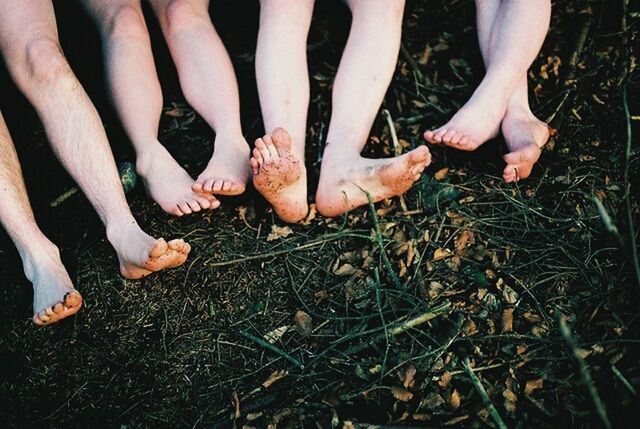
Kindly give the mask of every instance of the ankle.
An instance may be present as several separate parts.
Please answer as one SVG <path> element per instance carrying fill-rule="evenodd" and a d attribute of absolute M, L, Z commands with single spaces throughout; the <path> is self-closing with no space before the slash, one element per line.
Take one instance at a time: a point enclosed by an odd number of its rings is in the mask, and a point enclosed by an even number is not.
<path fill-rule="evenodd" d="M 120 220 L 117 222 L 111 222 L 106 225 L 106 235 L 108 240 L 114 248 L 118 249 L 122 243 L 124 243 L 134 235 L 138 234 L 142 231 L 134 218 L 132 217 L 127 220 Z"/>
<path fill-rule="evenodd" d="M 159 142 L 155 142 L 158 144 L 152 144 L 147 146 L 144 151 L 139 151 L 136 155 L 136 171 L 138 175 L 144 177 L 148 174 L 152 167 L 159 157 L 168 156 L 168 151 Z"/>
<path fill-rule="evenodd" d="M 30 245 L 30 249 L 19 249 L 23 264 L 24 273 L 29 280 L 33 282 L 36 273 L 44 267 L 48 267 L 61 264 L 61 259 L 59 250 L 56 245 L 48 240 L 44 240 L 36 245 Z"/>
<path fill-rule="evenodd" d="M 335 165 L 336 164 L 347 164 L 355 160 L 358 160 L 362 158 L 358 149 L 351 149 L 343 147 L 335 143 L 331 143 L 327 142 L 322 156 L 322 163 L 325 164 Z"/>

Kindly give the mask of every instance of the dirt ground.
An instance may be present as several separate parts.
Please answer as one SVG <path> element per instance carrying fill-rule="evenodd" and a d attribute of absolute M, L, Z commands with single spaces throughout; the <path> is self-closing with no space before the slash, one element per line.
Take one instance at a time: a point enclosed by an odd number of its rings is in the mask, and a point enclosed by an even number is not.
<path fill-rule="evenodd" d="M 0 307 L 0 426 L 20 428 L 273 427 L 497 427 L 499 418 L 509 427 L 631 427 L 636 420 L 640 386 L 639 286 L 631 261 L 640 222 L 637 136 L 629 141 L 628 127 L 639 136 L 640 78 L 637 68 L 639 9 L 631 6 L 623 32 L 622 1 L 556 0 L 550 36 L 530 73 L 531 101 L 537 115 L 558 130 L 530 179 L 515 185 L 501 181 L 503 141 L 491 141 L 471 155 L 433 146 L 434 163 L 406 195 L 329 220 L 313 213 L 303 225 L 284 226 L 254 190 L 241 197 L 224 199 L 221 210 L 173 219 L 147 200 L 140 185 L 128 195 L 132 210 L 144 228 L 160 236 L 187 238 L 194 249 L 185 267 L 132 282 L 118 276 L 116 257 L 92 208 L 80 194 L 53 208 L 49 203 L 74 186 L 50 152 L 36 116 L 2 69 L 0 105 L 18 147 L 34 208 L 42 228 L 61 247 L 63 258 L 86 304 L 77 316 L 43 329 L 30 323 L 32 291 L 22 272 L 19 257 L 4 232 L 0 232 Z M 408 0 L 400 64 L 383 106 L 392 116 L 402 150 L 422 144 L 421 131 L 444 123 L 467 99 L 484 74 L 475 34 L 473 1 Z M 307 157 L 313 196 L 329 117 L 331 85 L 349 28 L 349 12 L 339 0 L 320 0 L 308 45 L 312 84 Z M 76 2 L 56 2 L 62 43 L 69 60 L 100 111 L 119 162 L 133 161 L 133 153 L 104 94 L 100 40 Z M 193 175 L 203 168 L 211 153 L 212 130 L 184 103 L 174 70 L 156 25 L 150 25 L 166 100 L 160 139 Z M 244 129 L 250 142 L 263 132 L 253 74 L 258 2 L 213 2 L 212 16 L 234 60 L 241 87 Z M 366 156 L 389 156 L 395 152 L 389 126 L 382 113 L 372 129 Z"/>

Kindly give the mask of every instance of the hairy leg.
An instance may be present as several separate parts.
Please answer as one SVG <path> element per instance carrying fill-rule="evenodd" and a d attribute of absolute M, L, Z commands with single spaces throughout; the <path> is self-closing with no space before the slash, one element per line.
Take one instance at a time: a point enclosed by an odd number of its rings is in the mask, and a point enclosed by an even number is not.
<path fill-rule="evenodd" d="M 159 22 L 177 68 L 182 89 L 187 100 L 215 131 L 214 153 L 207 166 L 194 183 L 193 190 L 205 194 L 237 195 L 244 192 L 249 173 L 248 163 L 249 147 L 242 134 L 240 115 L 240 107 L 237 81 L 230 58 L 211 21 L 208 10 L 210 0 L 150 0 Z"/>
<path fill-rule="evenodd" d="M 94 19 L 101 33 L 106 60 L 108 86 L 113 102 L 128 135 L 136 151 L 137 159 L 137 170 L 144 182 L 149 195 L 168 213 L 178 216 L 220 206 L 219 202 L 213 198 L 197 194 L 191 189 L 194 181 L 189 175 L 173 158 L 157 139 L 159 123 L 162 110 L 162 95 L 153 58 L 149 37 L 141 7 L 140 0 L 82 0 L 83 4 Z"/>
<path fill-rule="evenodd" d="M 130 277 L 139 277 L 161 269 L 183 263 L 189 250 L 187 245 L 181 241 L 172 241 L 169 246 L 162 239 L 155 240 L 140 229 L 128 208 L 111 151 L 99 117 L 87 95 L 71 70 L 59 46 L 52 3 L 40 0 L 24 0 L 20 2 L 0 2 L 0 46 L 11 74 L 19 87 L 33 105 L 42 121 L 54 152 L 95 208 L 106 227 L 108 237 L 118 254 L 123 275 Z"/>
<path fill-rule="evenodd" d="M 541 153 L 541 149 L 548 140 L 550 133 L 548 125 L 535 117 L 529 105 L 527 76 L 525 72 L 521 77 L 515 91 L 509 100 L 506 113 L 501 125 L 502 132 L 510 152 L 504 157 L 507 164 L 503 173 L 504 179 L 509 182 L 528 177 L 534 165 Z M 478 36 L 482 53 L 486 64 L 491 63 L 496 41 L 492 36 L 494 28 L 498 28 L 503 24 L 499 21 L 501 0 L 476 0 Z"/>
<path fill-rule="evenodd" d="M 261 0 L 260 25 L 256 56 L 256 77 L 264 124 L 269 138 L 259 139 L 250 162 L 254 175 L 253 182 L 256 189 L 271 203 L 279 217 L 288 222 L 301 221 L 308 213 L 306 169 L 304 165 L 306 125 L 310 94 L 309 74 L 307 64 L 307 48 L 306 44 L 314 6 L 314 0 Z M 282 144 L 265 144 L 272 138 Z"/>
<path fill-rule="evenodd" d="M 430 155 L 426 146 L 422 146 L 404 155 L 391 159 L 374 160 L 363 158 L 360 154 L 368 139 L 369 133 L 394 73 L 399 52 L 404 1 L 392 0 L 369 1 L 365 0 L 350 0 L 348 3 L 353 15 L 351 30 L 336 76 L 333 89 L 332 113 L 316 199 L 318 210 L 324 215 L 335 216 L 367 203 L 366 191 L 376 201 L 402 194 L 409 189 L 430 161 Z"/>
<path fill-rule="evenodd" d="M 528 69 L 539 52 L 547 32 L 550 18 L 550 0 L 520 0 L 500 1 L 498 5 L 491 0 L 478 0 L 480 36 L 481 45 L 487 68 L 485 77 L 468 102 L 446 125 L 434 131 L 426 131 L 425 138 L 432 143 L 440 143 L 464 150 L 473 150 L 498 134 L 502 120 L 505 116 L 512 96 L 521 85 Z M 491 15 L 496 15 L 490 26 Z"/>
<path fill-rule="evenodd" d="M 29 203 L 18 159 L 3 117 L 0 113 L 0 192 L 2 203 L 0 207 L 0 223 L 4 226 L 19 252 L 22 259 L 25 274 L 32 283 L 34 291 L 33 319 L 36 324 L 43 325 L 55 322 L 76 313 L 82 305 L 82 298 L 75 289 L 69 276 L 61 261 L 58 249 L 38 228 Z"/>

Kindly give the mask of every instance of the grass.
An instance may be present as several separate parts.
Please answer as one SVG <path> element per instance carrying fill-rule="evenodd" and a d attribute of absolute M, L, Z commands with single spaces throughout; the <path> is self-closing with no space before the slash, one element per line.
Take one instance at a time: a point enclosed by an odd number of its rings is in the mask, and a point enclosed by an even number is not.
<path fill-rule="evenodd" d="M 132 209 L 145 229 L 163 237 L 186 237 L 194 248 L 186 266 L 139 281 L 127 281 L 117 275 L 117 261 L 92 210 L 82 196 L 71 197 L 54 210 L 47 204 L 72 186 L 46 148 L 35 117 L 7 83 L 13 104 L 1 106 L 20 149 L 32 198 L 44 229 L 62 248 L 63 256 L 87 305 L 76 317 L 42 330 L 29 323 L 31 291 L 20 270 L 19 259 L 5 236 L 0 237 L 0 271 L 6 287 L 0 299 L 6 315 L 0 322 L 0 421 L 4 427 L 268 427 L 420 427 L 496 425 L 497 417 L 508 427 L 598 427 L 608 420 L 613 427 L 623 427 L 631 421 L 639 387 L 638 286 L 627 261 L 632 238 L 626 231 L 629 217 L 639 224 L 638 198 L 624 202 L 626 179 L 633 197 L 639 185 L 637 144 L 630 149 L 628 178 L 624 173 L 627 128 L 621 83 L 626 84 L 631 116 L 638 114 L 638 72 L 626 70 L 625 42 L 637 59 L 637 18 L 630 17 L 628 33 L 620 33 L 621 12 L 600 1 L 555 1 L 551 35 L 529 75 L 538 117 L 551 119 L 558 132 L 529 180 L 511 186 L 500 179 L 502 142 L 490 142 L 473 155 L 433 147 L 434 164 L 406 195 L 332 219 L 313 217 L 284 237 L 266 240 L 274 225 L 283 226 L 255 193 L 227 200 L 217 212 L 176 219 L 167 217 L 147 200 L 140 186 L 129 195 Z M 472 1 L 409 2 L 405 20 L 404 51 L 384 105 L 393 119 L 400 145 L 421 145 L 421 130 L 444 122 L 466 99 L 483 74 L 474 34 Z M 348 14 L 338 4 L 319 2 L 310 42 L 312 89 L 307 156 L 312 188 L 317 179 L 330 102 L 330 84 L 348 29 Z M 210 152 L 211 131 L 181 100 L 162 45 L 157 46 L 170 115 L 164 115 L 160 139 L 193 174 L 205 165 Z M 214 3 L 214 17 L 231 52 L 242 85 L 243 117 L 249 140 L 261 134 L 252 63 L 257 5 L 241 11 Z M 79 60 L 84 48 L 72 36 L 92 28 L 76 19 L 74 6 L 57 6 L 67 53 L 102 112 L 119 162 L 133 159 L 101 92 L 99 71 Z M 388 156 L 396 152 L 386 118 L 381 114 L 374 126 L 366 155 Z M 622 237 L 623 248 L 601 220 L 604 209 Z M 42 167 L 53 177 L 40 185 Z"/>

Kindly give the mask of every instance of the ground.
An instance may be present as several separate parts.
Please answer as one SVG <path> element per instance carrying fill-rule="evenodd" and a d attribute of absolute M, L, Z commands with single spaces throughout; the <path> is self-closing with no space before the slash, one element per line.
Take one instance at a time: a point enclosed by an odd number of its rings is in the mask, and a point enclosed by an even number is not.
<path fill-rule="evenodd" d="M 49 203 L 74 186 L 53 158 L 34 113 L 0 71 L 3 96 L 0 105 L 16 141 L 39 222 L 59 247 L 86 304 L 77 316 L 43 329 L 31 324 L 31 288 L 22 273 L 17 253 L 4 233 L 0 233 L 1 318 L 0 331 L 0 424 L 4 427 L 292 427 L 477 427 L 496 426 L 496 418 L 480 395 L 483 386 L 496 412 L 508 427 L 630 427 L 640 385 L 639 288 L 632 267 L 629 219 L 640 225 L 637 136 L 627 157 L 627 120 L 638 136 L 639 74 L 628 70 L 636 66 L 638 41 L 638 9 L 630 11 L 626 32 L 621 32 L 622 8 L 599 0 L 559 0 L 555 2 L 552 32 L 529 76 L 534 110 L 558 131 L 529 180 L 515 185 L 501 181 L 503 142 L 497 139 L 471 155 L 433 146 L 434 164 L 406 195 L 329 220 L 312 213 L 306 223 L 289 227 L 279 222 L 256 192 L 224 200 L 221 210 L 172 219 L 146 199 L 140 185 L 128 195 L 132 210 L 145 229 L 167 238 L 186 238 L 194 249 L 186 266 L 139 281 L 123 280 L 98 219 L 83 196 L 75 195 L 53 208 Z M 422 144 L 421 131 L 444 123 L 469 96 L 484 72 L 475 38 L 473 1 L 408 1 L 400 65 L 384 103 L 395 124 L 400 143 L 395 149 L 386 118 L 381 114 L 374 126 L 366 155 L 387 156 Z M 331 84 L 350 22 L 346 9 L 337 0 L 318 2 L 309 48 L 312 89 L 307 151 L 311 188 L 315 188 L 329 112 Z M 132 161 L 132 152 L 104 95 L 97 35 L 74 1 L 56 3 L 66 54 L 100 110 L 119 162 Z M 151 25 L 166 103 L 160 138 L 193 175 L 207 164 L 212 133 L 184 102 L 157 27 Z M 241 83 L 244 129 L 250 141 L 262 133 L 253 69 L 258 5 L 252 0 L 239 9 L 214 1 L 213 16 L 232 55 Z M 621 240 L 602 222 L 609 216 Z"/>

